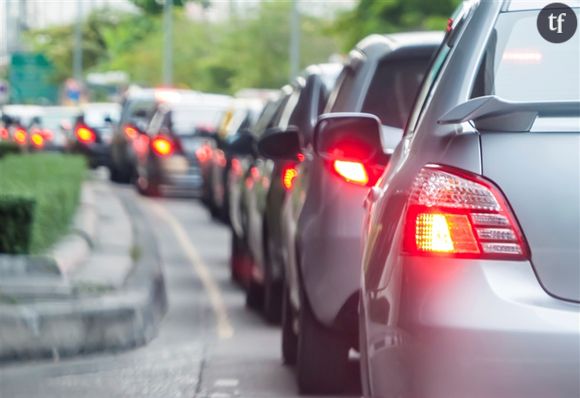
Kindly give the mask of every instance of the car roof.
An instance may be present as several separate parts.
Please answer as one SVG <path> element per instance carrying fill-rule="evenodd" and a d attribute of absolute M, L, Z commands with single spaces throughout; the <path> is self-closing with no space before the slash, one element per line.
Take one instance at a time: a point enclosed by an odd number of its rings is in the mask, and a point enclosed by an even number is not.
<path fill-rule="evenodd" d="M 554 0 L 519 0 L 515 1 L 506 1 L 504 9 L 510 12 L 514 11 L 537 10 L 542 9 L 549 4 L 554 3 Z M 567 5 L 572 8 L 576 8 L 580 7 L 580 1 L 576 0 L 567 1 Z"/>
<path fill-rule="evenodd" d="M 387 34 L 375 34 L 368 36 L 360 41 L 356 46 L 357 50 L 364 53 L 368 58 L 380 58 L 388 53 L 401 49 L 423 48 L 428 47 L 439 46 L 443 40 L 444 32 L 440 31 L 420 31 L 418 32 L 411 32 Z"/>

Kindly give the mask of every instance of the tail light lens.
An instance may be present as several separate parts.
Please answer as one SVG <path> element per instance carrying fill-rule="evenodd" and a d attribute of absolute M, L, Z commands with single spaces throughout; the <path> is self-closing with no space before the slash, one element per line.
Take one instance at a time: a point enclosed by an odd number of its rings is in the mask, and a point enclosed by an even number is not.
<path fill-rule="evenodd" d="M 288 191 L 292 189 L 296 178 L 298 175 L 298 171 L 295 165 L 293 164 L 289 164 L 284 167 L 282 173 L 282 184 L 286 191 Z"/>
<path fill-rule="evenodd" d="M 460 170 L 434 165 L 428 165 L 421 170 L 413 183 L 407 209 L 404 245 L 405 252 L 416 255 L 444 255 L 458 257 L 481 258 L 524 259 L 529 258 L 529 250 L 519 226 L 503 194 L 490 182 L 480 177 Z"/>
<path fill-rule="evenodd" d="M 9 138 L 9 133 L 7 129 L 2 127 L 1 129 L 0 127 L 0 139 L 4 140 L 8 140 Z"/>
<path fill-rule="evenodd" d="M 54 137 L 53 131 L 46 129 L 44 130 L 43 130 L 41 134 L 42 134 L 43 138 L 48 141 L 52 141 Z"/>
<path fill-rule="evenodd" d="M 196 155 L 199 161 L 199 162 L 204 163 L 208 161 L 212 156 L 212 148 L 207 144 L 203 144 L 203 145 L 199 147 L 196 151 Z"/>
<path fill-rule="evenodd" d="M 336 173 L 340 176 L 347 182 L 355 184 L 364 186 L 368 185 L 369 181 L 369 176 L 364 164 L 360 162 L 338 160 L 333 161 L 333 168 Z"/>
<path fill-rule="evenodd" d="M 130 125 L 126 125 L 123 130 L 125 135 L 128 140 L 134 140 L 138 135 L 138 130 L 134 127 Z"/>
<path fill-rule="evenodd" d="M 175 148 L 173 142 L 165 136 L 156 136 L 151 142 L 151 148 L 155 154 L 162 157 L 169 156 L 174 152 Z"/>
<path fill-rule="evenodd" d="M 88 127 L 86 126 L 78 126 L 75 131 L 75 135 L 78 141 L 85 144 L 90 144 L 95 142 L 96 140 L 96 135 L 94 131 Z"/>
<path fill-rule="evenodd" d="M 37 132 L 36 132 L 32 134 L 31 135 L 31 142 L 34 147 L 38 149 L 39 149 L 43 148 L 45 143 L 45 139 L 41 133 Z"/>
<path fill-rule="evenodd" d="M 22 128 L 18 127 L 15 131 L 13 136 L 16 143 L 20 145 L 25 145 L 27 142 L 27 132 Z"/>

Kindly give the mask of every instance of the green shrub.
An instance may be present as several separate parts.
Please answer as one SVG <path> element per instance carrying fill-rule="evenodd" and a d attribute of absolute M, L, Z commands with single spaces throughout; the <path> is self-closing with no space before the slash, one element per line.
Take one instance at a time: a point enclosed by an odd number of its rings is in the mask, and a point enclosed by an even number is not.
<path fill-rule="evenodd" d="M 20 153 L 22 151 L 21 147 L 17 144 L 13 142 L 5 141 L 0 141 L 0 159 L 7 155 Z"/>
<path fill-rule="evenodd" d="M 85 161 L 82 157 L 56 154 L 28 154 L 20 156 L 8 156 L 0 161 L 0 191 L 3 196 L 17 197 L 21 200 L 28 198 L 34 200 L 32 223 L 32 227 L 28 230 L 30 243 L 28 253 L 38 253 L 44 251 L 57 241 L 63 234 L 67 232 L 77 207 L 79 199 L 81 185 L 85 175 L 86 165 Z M 12 253 L 15 249 L 0 248 L 0 252 L 7 250 Z M 15 230 L 10 230 L 7 234 L 15 234 Z"/>
<path fill-rule="evenodd" d="M 22 196 L 2 195 L 0 198 L 0 253 L 15 254 L 24 254 L 29 252 L 32 235 L 32 229 L 33 215 L 35 204 L 35 200 L 30 197 Z"/>

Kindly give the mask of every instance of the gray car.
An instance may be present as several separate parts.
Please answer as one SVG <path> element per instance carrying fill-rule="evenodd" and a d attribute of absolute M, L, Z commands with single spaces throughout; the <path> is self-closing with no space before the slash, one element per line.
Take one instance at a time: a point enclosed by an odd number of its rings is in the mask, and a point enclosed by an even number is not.
<path fill-rule="evenodd" d="M 295 178 L 281 212 L 281 261 L 286 267 L 284 282 L 282 354 L 286 363 L 296 363 L 298 387 L 302 393 L 334 393 L 341 392 L 347 379 L 350 348 L 357 348 L 357 320 L 361 250 L 362 203 L 369 189 L 383 171 L 383 164 L 370 165 L 352 155 L 359 149 L 347 143 L 341 147 L 334 147 L 335 156 L 322 157 L 312 150 L 317 139 L 315 126 L 317 118 L 309 116 L 310 125 L 293 130 L 300 147 L 294 148 L 288 140 L 281 141 L 286 135 L 263 137 L 260 147 L 275 155 L 285 148 L 284 155 L 293 158 L 299 150 L 304 159 L 296 167 Z M 430 60 L 443 39 L 443 32 L 412 32 L 396 34 L 369 36 L 359 43 L 351 53 L 326 104 L 326 113 L 318 119 L 319 127 L 338 114 L 346 112 L 367 112 L 376 115 L 381 121 L 385 153 L 391 153 L 401 138 L 404 125 Z M 354 129 L 353 135 L 365 134 L 363 130 Z"/>
<path fill-rule="evenodd" d="M 543 22 L 539 2 L 465 2 L 450 21 L 449 30 L 425 80 L 401 142 L 391 158 L 385 174 L 369 192 L 365 204 L 363 271 L 359 322 L 362 380 L 365 397 L 579 397 L 580 391 L 580 43 L 578 31 L 566 42 L 555 44 L 540 37 L 537 26 Z M 366 143 L 379 140 L 379 124 L 370 115 L 344 117 L 339 125 L 334 121 L 320 131 L 319 154 L 329 155 L 325 143 L 349 129 L 366 128 Z M 366 146 L 366 164 L 373 164 L 380 147 Z M 555 9 L 570 21 L 580 10 Z M 354 138 L 348 132 L 339 139 Z"/>

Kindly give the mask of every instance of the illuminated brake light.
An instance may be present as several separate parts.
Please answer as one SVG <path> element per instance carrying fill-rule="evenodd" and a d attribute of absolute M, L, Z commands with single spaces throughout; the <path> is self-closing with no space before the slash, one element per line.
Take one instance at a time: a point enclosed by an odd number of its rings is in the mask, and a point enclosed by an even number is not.
<path fill-rule="evenodd" d="M 21 145 L 25 145 L 27 141 L 27 134 L 25 130 L 21 128 L 17 128 L 14 133 L 14 140 L 17 144 Z"/>
<path fill-rule="evenodd" d="M 124 131 L 125 135 L 128 140 L 133 140 L 138 137 L 138 133 L 137 129 L 129 125 L 127 125 L 126 127 L 125 125 Z"/>
<path fill-rule="evenodd" d="M 82 143 L 88 144 L 93 143 L 96 141 L 96 136 L 94 132 L 90 128 L 83 126 L 81 126 L 76 129 L 75 134 L 78 140 Z"/>
<path fill-rule="evenodd" d="M 9 133 L 7 129 L 5 128 L 0 128 L 0 139 L 7 140 L 9 139 Z"/>
<path fill-rule="evenodd" d="M 41 134 L 44 139 L 48 141 L 52 141 L 54 137 L 53 131 L 46 129 L 42 131 Z"/>
<path fill-rule="evenodd" d="M 430 165 L 423 168 L 414 181 L 408 203 L 404 243 L 405 252 L 417 255 L 426 255 L 430 254 L 449 255 L 460 257 L 525 259 L 529 257 L 529 252 L 521 231 L 504 197 L 494 185 L 480 177 L 453 169 L 434 165 Z"/>
<path fill-rule="evenodd" d="M 199 162 L 204 163 L 208 161 L 212 156 L 212 150 L 210 146 L 206 144 L 204 144 L 196 150 L 196 157 L 198 158 Z"/>
<path fill-rule="evenodd" d="M 31 136 L 31 141 L 34 147 L 38 149 L 43 148 L 45 139 L 44 138 L 40 133 L 33 133 Z"/>
<path fill-rule="evenodd" d="M 336 173 L 340 176 L 347 182 L 362 185 L 367 185 L 369 182 L 369 177 L 367 172 L 363 163 L 359 162 L 339 160 L 335 160 L 333 163 L 333 168 Z"/>
<path fill-rule="evenodd" d="M 292 165 L 288 165 L 283 169 L 282 176 L 282 182 L 284 187 L 287 191 L 292 189 L 296 178 L 298 176 L 298 172 L 296 168 Z"/>
<path fill-rule="evenodd" d="M 167 156 L 171 155 L 174 151 L 174 146 L 172 142 L 168 139 L 162 136 L 156 136 L 151 142 L 151 146 L 154 153 L 160 156 Z"/>

